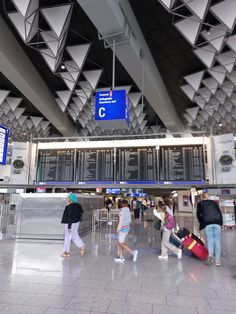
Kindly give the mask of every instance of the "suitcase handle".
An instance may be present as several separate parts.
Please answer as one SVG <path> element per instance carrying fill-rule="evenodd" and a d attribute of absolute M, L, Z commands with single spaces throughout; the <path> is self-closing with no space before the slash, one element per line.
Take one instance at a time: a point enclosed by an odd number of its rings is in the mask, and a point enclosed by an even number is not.
<path fill-rule="evenodd" d="M 188 246 L 189 251 L 190 250 L 196 245 L 197 241 L 196 240 L 192 240 L 194 241 Z"/>

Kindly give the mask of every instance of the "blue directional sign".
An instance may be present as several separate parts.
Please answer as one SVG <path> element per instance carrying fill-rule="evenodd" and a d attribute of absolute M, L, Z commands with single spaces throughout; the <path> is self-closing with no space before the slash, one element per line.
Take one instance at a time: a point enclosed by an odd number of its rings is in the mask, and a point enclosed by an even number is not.
<path fill-rule="evenodd" d="M 129 108 L 127 99 L 126 92 L 125 90 L 110 90 L 106 91 L 96 92 L 96 99 L 95 116 L 95 120 L 98 121 L 106 121 L 115 120 L 126 121 L 127 124 L 129 124 Z"/>
<path fill-rule="evenodd" d="M 9 135 L 10 130 L 9 129 L 5 127 L 0 125 L 0 164 L 5 165 L 6 163 L 8 147 L 8 143 Z"/>

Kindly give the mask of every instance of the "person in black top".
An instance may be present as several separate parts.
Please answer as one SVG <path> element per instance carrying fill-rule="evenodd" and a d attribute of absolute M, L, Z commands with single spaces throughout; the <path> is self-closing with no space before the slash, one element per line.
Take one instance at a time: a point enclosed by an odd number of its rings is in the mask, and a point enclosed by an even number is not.
<path fill-rule="evenodd" d="M 215 261 L 216 266 L 220 266 L 221 250 L 221 231 L 223 223 L 222 214 L 220 209 L 218 205 L 215 201 L 209 199 L 209 194 L 205 192 L 202 195 L 202 199 L 197 205 L 197 217 L 200 224 L 199 230 L 205 229 L 207 241 L 209 256 L 207 261 L 208 265 L 212 265 Z"/>
<path fill-rule="evenodd" d="M 62 218 L 61 223 L 65 224 L 64 245 L 64 252 L 60 255 L 63 257 L 69 257 L 70 255 L 70 249 L 71 241 L 73 241 L 74 242 L 76 246 L 80 248 L 80 255 L 83 256 L 84 252 L 85 246 L 82 240 L 79 236 L 78 232 L 80 221 L 82 221 L 82 218 L 83 210 L 81 206 L 78 202 L 76 195 L 72 193 L 71 192 L 68 196 L 68 203 L 69 203 L 65 208 Z"/>

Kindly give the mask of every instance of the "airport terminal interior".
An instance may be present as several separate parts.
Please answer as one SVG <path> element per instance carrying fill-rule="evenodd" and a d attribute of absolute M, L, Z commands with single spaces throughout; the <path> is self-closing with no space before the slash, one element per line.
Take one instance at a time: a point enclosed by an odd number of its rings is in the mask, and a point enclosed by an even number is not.
<path fill-rule="evenodd" d="M 116 314 L 236 314 L 236 25 L 236 0 L 0 0 L 0 314 L 99 314 L 103 313 Z"/>

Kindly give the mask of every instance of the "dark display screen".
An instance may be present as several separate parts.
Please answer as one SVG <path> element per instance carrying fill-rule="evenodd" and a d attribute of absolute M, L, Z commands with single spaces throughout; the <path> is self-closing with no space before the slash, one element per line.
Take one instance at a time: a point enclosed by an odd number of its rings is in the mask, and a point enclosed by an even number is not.
<path fill-rule="evenodd" d="M 40 150 L 38 154 L 37 180 L 37 181 L 42 182 L 58 181 L 61 182 L 70 182 L 74 181 L 74 164 L 75 150 L 64 149 L 66 150 Z"/>
<path fill-rule="evenodd" d="M 188 146 L 165 146 L 160 147 L 159 161 L 160 181 L 205 181 L 204 160 L 204 154 L 202 145 L 190 145 Z"/>
<path fill-rule="evenodd" d="M 121 148 L 117 149 L 117 181 L 152 181 L 156 180 L 156 148 Z"/>
<path fill-rule="evenodd" d="M 76 180 L 85 182 L 88 181 L 114 181 L 114 149 L 82 149 L 77 151 L 76 175 Z"/>

